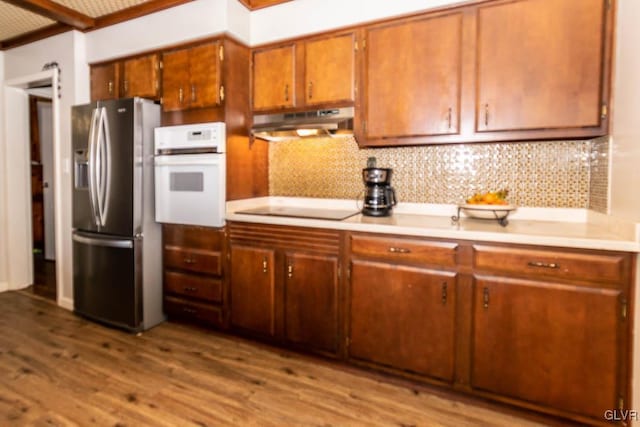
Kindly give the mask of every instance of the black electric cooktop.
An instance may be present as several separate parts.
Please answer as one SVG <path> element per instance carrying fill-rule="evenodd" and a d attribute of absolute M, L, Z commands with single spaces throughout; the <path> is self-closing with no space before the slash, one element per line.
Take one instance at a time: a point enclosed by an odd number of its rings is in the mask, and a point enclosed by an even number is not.
<path fill-rule="evenodd" d="M 335 220 L 337 221 L 345 219 L 360 213 L 360 210 L 343 210 L 335 209 L 313 208 L 309 208 L 285 206 L 261 206 L 261 207 L 234 212 L 237 214 L 241 214 L 260 215 L 316 219 Z"/>

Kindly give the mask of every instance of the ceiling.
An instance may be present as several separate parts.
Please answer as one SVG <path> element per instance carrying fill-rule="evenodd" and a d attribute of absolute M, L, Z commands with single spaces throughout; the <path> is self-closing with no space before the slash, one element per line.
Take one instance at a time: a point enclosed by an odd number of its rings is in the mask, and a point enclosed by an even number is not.
<path fill-rule="evenodd" d="M 81 31 L 88 31 L 132 19 L 164 9 L 185 3 L 194 0 L 0 0 L 0 50 L 4 50 L 74 29 Z"/>
<path fill-rule="evenodd" d="M 73 29 L 81 31 L 88 31 L 111 25 L 185 3 L 194 0 L 0 0 L 0 50 L 5 50 Z M 253 10 L 286 2 L 292 0 L 238 0 L 248 9 Z"/>

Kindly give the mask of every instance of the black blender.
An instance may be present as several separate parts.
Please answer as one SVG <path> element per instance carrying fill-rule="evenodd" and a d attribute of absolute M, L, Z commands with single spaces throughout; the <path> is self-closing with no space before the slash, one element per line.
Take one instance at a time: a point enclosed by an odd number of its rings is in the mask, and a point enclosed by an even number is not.
<path fill-rule="evenodd" d="M 394 189 L 391 187 L 390 182 L 392 174 L 392 169 L 388 168 L 380 168 L 376 167 L 376 161 L 375 157 L 370 157 L 367 161 L 367 166 L 363 171 L 363 181 L 365 185 L 364 202 L 362 214 L 368 216 L 382 217 L 391 215 L 393 206 L 397 203 Z"/>

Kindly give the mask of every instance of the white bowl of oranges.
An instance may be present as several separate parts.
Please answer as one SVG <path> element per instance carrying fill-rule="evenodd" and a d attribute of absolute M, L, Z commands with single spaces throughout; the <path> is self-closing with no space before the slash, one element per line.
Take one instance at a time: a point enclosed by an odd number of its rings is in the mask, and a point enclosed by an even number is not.
<path fill-rule="evenodd" d="M 509 204 L 506 199 L 508 193 L 507 189 L 496 191 L 491 191 L 483 193 L 477 193 L 466 199 L 464 204 L 459 205 L 462 212 L 467 216 L 472 218 L 487 219 L 503 219 L 507 217 L 511 211 L 517 208 Z"/>

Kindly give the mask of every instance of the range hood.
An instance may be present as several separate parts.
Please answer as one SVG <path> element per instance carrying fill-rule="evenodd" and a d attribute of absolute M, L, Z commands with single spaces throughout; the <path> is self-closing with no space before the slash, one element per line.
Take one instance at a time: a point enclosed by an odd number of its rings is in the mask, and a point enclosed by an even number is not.
<path fill-rule="evenodd" d="M 353 125 L 354 107 L 327 109 L 288 113 L 254 115 L 252 132 L 255 137 L 269 141 L 279 141 L 311 137 L 321 137 L 347 135 L 353 135 Z"/>

